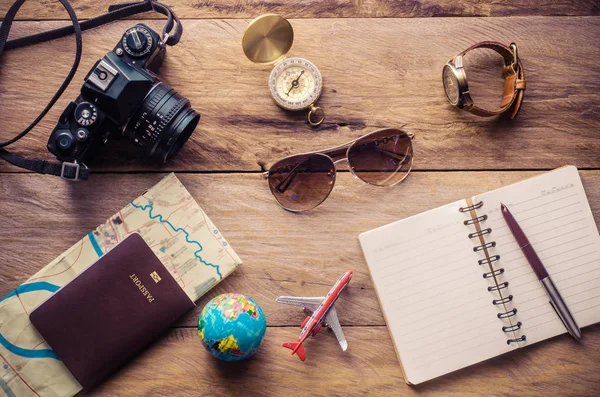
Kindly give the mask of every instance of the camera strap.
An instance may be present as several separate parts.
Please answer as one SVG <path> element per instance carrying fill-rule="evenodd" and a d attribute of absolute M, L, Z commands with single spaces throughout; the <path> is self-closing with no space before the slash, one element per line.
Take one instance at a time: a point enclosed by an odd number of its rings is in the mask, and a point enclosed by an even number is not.
<path fill-rule="evenodd" d="M 27 159 L 9 152 L 5 148 L 21 139 L 31 131 L 47 113 L 61 96 L 72 80 L 79 65 L 82 53 L 82 31 L 94 28 L 136 14 L 153 10 L 167 16 L 168 20 L 163 29 L 162 34 L 163 45 L 173 46 L 178 43 L 183 32 L 182 26 L 179 20 L 169 7 L 152 0 L 145 0 L 141 2 L 110 5 L 108 13 L 90 19 L 79 23 L 74 10 L 67 0 L 59 0 L 69 15 L 72 25 L 8 41 L 8 37 L 16 14 L 26 0 L 16 0 L 6 14 L 3 21 L 0 25 L 0 58 L 4 51 L 44 42 L 67 36 L 74 33 L 76 41 L 76 51 L 73 64 L 67 76 L 48 104 L 28 127 L 11 139 L 0 142 L 0 158 L 18 167 L 38 173 L 54 175 L 71 180 L 83 180 L 88 179 L 89 169 L 82 164 L 65 162 L 60 163 L 37 159 Z"/>

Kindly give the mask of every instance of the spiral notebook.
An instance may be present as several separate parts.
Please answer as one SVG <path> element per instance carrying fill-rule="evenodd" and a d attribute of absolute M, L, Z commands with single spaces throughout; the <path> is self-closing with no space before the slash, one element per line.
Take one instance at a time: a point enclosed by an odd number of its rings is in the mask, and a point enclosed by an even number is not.
<path fill-rule="evenodd" d="M 550 305 L 546 294 L 509 230 L 500 211 L 500 201 L 508 206 L 533 245 L 581 328 L 600 321 L 600 237 L 577 170 L 574 166 L 567 166 L 503 188 L 449 204 L 361 234 L 360 241 L 407 383 L 417 384 L 502 354 L 568 332 Z"/>

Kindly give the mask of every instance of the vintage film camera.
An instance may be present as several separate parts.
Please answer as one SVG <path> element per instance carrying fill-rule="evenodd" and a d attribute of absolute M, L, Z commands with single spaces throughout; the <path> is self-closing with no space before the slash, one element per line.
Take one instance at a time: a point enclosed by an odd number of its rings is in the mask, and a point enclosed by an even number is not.
<path fill-rule="evenodd" d="M 67 166 L 79 169 L 85 160 L 90 158 L 95 150 L 101 146 L 110 138 L 124 135 L 153 158 L 165 161 L 173 157 L 186 142 L 199 122 L 200 115 L 192 109 L 189 100 L 181 96 L 171 87 L 162 82 L 156 75 L 167 51 L 158 34 L 144 24 L 138 24 L 127 30 L 115 48 L 96 63 L 86 77 L 79 97 L 69 104 L 61 116 L 49 139 L 47 146 L 48 150 Z"/>

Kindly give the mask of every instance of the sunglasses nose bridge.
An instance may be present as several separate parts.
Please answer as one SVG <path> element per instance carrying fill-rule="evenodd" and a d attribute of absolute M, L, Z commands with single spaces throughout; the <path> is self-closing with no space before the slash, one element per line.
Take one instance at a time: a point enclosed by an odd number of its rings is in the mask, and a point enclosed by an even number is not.
<path fill-rule="evenodd" d="M 344 157 L 337 159 L 334 162 L 335 167 L 336 165 L 336 169 L 339 169 L 340 165 L 345 163 L 345 165 L 350 171 L 352 168 L 350 161 L 347 156 L 344 156 Z"/>
<path fill-rule="evenodd" d="M 358 177 L 355 173 L 347 157 L 343 157 L 334 161 L 334 164 L 336 171 L 340 169 L 340 163 L 345 163 L 347 168 L 351 173 L 353 175 L 354 179 L 358 179 Z"/>
<path fill-rule="evenodd" d="M 346 157 L 343 158 L 340 158 L 336 160 L 333 161 L 334 164 L 337 170 L 338 166 L 339 168 L 339 163 L 344 162 L 346 162 L 349 166 L 348 161 Z"/>

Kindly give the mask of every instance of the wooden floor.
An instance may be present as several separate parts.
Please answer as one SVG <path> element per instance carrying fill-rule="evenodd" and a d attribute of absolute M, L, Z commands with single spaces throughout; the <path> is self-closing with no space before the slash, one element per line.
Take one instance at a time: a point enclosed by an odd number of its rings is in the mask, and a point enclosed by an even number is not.
<path fill-rule="evenodd" d="M 169 0 L 185 27 L 181 44 L 169 50 L 160 76 L 189 99 L 202 118 L 195 133 L 175 160 L 163 166 L 141 159 L 138 152 L 123 141 L 110 143 L 92 166 L 95 172 L 88 182 L 72 184 L 53 177 L 29 174 L 0 162 L 0 296 L 6 294 L 96 226 L 173 170 L 230 242 L 245 263 L 197 304 L 199 308 L 218 293 L 235 291 L 250 295 L 263 307 L 269 325 L 262 348 L 253 359 L 235 365 L 214 361 L 201 345 L 195 330 L 199 309 L 181 319 L 169 333 L 96 390 L 95 395 L 151 396 L 315 395 L 453 395 L 531 395 L 590 396 L 600 390 L 600 325 L 586 328 L 580 345 L 564 335 L 415 387 L 405 385 L 357 238 L 359 233 L 449 202 L 509 184 L 565 164 L 578 165 L 596 222 L 600 223 L 600 6 L 597 1 L 460 1 L 326 0 L 319 1 Z M 276 203 L 259 173 L 282 156 L 339 144 L 385 126 L 400 127 L 416 135 L 413 173 L 403 184 L 389 188 L 371 187 L 342 172 L 330 198 L 318 209 L 302 216 L 283 211 Z M 516 41 L 525 70 L 528 90 L 518 119 L 482 119 L 455 110 L 447 103 L 441 83 L 442 66 L 452 56 L 480 40 Z M 270 68 L 253 64 L 242 55 L 241 38 L 248 20 L 269 11 L 291 18 L 296 39 L 289 55 L 308 58 L 320 68 L 326 86 L 319 104 L 328 111 L 323 126 L 312 130 L 304 121 L 305 113 L 286 113 L 273 103 L 266 84 Z M 64 77 L 72 61 L 73 37 L 10 52 L 0 60 L 0 141 L 23 129 L 43 108 Z M 336 306 L 350 346 L 344 354 L 329 331 L 305 343 L 308 359 L 304 364 L 279 345 L 298 336 L 303 312 L 273 302 L 278 295 L 321 295 L 347 269 L 354 269 L 354 278 Z M 11 148 L 24 156 L 52 158 L 45 150 L 48 135 L 66 104 L 77 95 L 83 78 L 95 61 L 109 51 L 133 21 L 122 21 L 84 34 L 84 55 L 76 78 L 51 112 L 32 133 Z M 10 37 L 16 37 L 68 24 L 58 2 L 30 1 L 26 2 Z M 503 87 L 500 78 L 473 64 L 473 90 L 477 100 L 493 102 Z M 101 1 L 73 0 L 79 18 L 90 18 L 105 11 Z M 0 0 L 0 15 L 4 15 L 12 0 Z M 145 21 L 159 31 L 164 20 Z M 154 13 L 139 18 L 157 18 Z"/>

